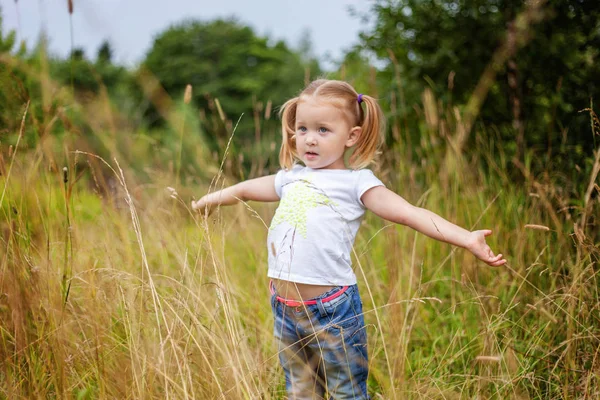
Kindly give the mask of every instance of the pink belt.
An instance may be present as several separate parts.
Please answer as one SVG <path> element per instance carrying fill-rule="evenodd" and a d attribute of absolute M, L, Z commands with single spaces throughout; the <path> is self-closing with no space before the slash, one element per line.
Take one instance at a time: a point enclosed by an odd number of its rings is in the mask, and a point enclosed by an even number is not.
<path fill-rule="evenodd" d="M 293 307 L 297 307 L 303 305 L 316 305 L 318 300 L 310 300 L 300 301 L 296 300 L 288 299 L 278 296 L 276 296 L 276 300 L 288 306 Z M 328 302 L 340 296 L 347 290 L 349 286 L 343 286 L 340 290 L 331 295 L 324 298 L 320 299 L 322 303 Z M 276 294 L 274 289 L 272 280 L 271 279 L 269 286 L 271 294 Z"/>

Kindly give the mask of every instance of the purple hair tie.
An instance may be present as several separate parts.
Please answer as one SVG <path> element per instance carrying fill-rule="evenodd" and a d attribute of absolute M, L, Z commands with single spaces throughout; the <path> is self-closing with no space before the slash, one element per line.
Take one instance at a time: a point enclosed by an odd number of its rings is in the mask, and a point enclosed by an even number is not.
<path fill-rule="evenodd" d="M 358 97 L 358 103 L 361 104 L 362 102 L 362 100 L 363 94 L 359 94 Z"/>

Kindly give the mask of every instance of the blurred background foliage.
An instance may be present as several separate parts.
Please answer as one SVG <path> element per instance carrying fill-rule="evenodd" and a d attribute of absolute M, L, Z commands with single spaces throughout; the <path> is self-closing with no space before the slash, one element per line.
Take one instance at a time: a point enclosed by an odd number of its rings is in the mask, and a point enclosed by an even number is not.
<path fill-rule="evenodd" d="M 264 157 L 260 170 L 277 168 L 276 158 L 263 156 L 279 144 L 278 122 L 275 113 L 286 99 L 296 94 L 308 80 L 320 76 L 347 79 L 360 90 L 379 97 L 396 132 L 390 129 L 386 142 L 390 148 L 399 143 L 412 147 L 414 156 L 422 155 L 419 146 L 423 130 L 423 96 L 427 94 L 440 113 L 467 119 L 472 111 L 472 128 L 496 141 L 515 162 L 524 162 L 529 151 L 534 168 L 551 166 L 561 172 L 590 165 L 596 143 L 585 108 L 591 108 L 600 83 L 598 56 L 600 45 L 600 8 L 594 0 L 553 0 L 537 2 L 495 0 L 378 0 L 365 15 L 355 15 L 365 26 L 358 45 L 340 59 L 337 71 L 324 71 L 307 41 L 298 49 L 262 36 L 235 19 L 208 21 L 184 21 L 159 33 L 139 66 L 127 68 L 113 63 L 110 42 L 105 42 L 93 56 L 76 47 L 66 60 L 47 53 L 46 39 L 42 36 L 34 49 L 18 43 L 14 31 L 0 37 L 0 89 L 2 142 L 14 143 L 24 102 L 32 100 L 30 112 L 36 123 L 28 128 L 25 144 L 33 149 L 46 135 L 78 135 L 98 154 L 105 152 L 97 131 L 112 129 L 114 134 L 141 134 L 156 145 L 168 146 L 179 141 L 180 131 L 167 123 L 173 110 L 187 108 L 195 128 L 185 134 L 202 135 L 215 161 L 238 121 L 233 146 L 245 149 L 247 153 L 234 172 L 248 174 L 253 159 Z M 80 113 L 97 111 L 99 97 L 104 97 L 113 113 L 112 127 L 96 126 Z M 188 84 L 193 87 L 190 105 L 183 105 L 183 91 Z M 475 145 L 472 134 L 462 150 Z"/>
<path fill-rule="evenodd" d="M 495 79 L 490 88 L 477 122 L 490 129 L 498 130 L 505 146 L 522 155 L 527 147 L 539 150 L 541 165 L 554 164 L 559 168 L 572 167 L 588 156 L 595 142 L 589 127 L 589 117 L 578 112 L 589 107 L 600 86 L 600 66 L 597 61 L 600 47 L 600 8 L 597 2 L 582 0 L 551 0 L 543 2 L 494 0 L 457 1 L 451 0 L 404 0 L 400 1 L 377 1 L 371 14 L 364 17 L 371 19 L 374 28 L 363 32 L 361 50 L 369 50 L 385 63 L 383 80 L 404 87 L 406 99 L 417 99 L 425 87 L 431 88 L 437 98 L 447 104 L 467 104 L 488 65 L 495 72 Z M 407 119 L 414 123 L 417 111 L 409 104 L 405 111 Z M 394 81 L 394 66 L 390 59 L 398 64 L 400 81 Z M 494 57 L 501 47 L 505 52 L 499 64 Z"/>

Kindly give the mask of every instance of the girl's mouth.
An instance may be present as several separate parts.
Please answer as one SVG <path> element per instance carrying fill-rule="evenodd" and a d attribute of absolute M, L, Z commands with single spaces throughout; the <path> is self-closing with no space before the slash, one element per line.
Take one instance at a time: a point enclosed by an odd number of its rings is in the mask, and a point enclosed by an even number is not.
<path fill-rule="evenodd" d="M 315 159 L 318 155 L 317 153 L 311 152 L 306 152 L 305 155 L 306 158 L 310 160 Z"/>

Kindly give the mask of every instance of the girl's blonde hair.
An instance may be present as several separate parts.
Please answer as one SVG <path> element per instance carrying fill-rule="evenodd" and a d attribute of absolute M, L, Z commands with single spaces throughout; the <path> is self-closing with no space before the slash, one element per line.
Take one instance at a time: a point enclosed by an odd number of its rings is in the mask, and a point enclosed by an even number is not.
<path fill-rule="evenodd" d="M 362 130 L 354 148 L 353 152 L 348 161 L 349 167 L 353 169 L 359 169 L 364 168 L 372 162 L 377 152 L 385 127 L 385 120 L 382 110 L 375 99 L 366 95 L 361 95 L 361 102 L 359 104 L 358 93 L 348 82 L 333 80 L 319 79 L 310 83 L 298 96 L 287 101 L 282 107 L 279 113 L 282 121 L 282 134 L 283 138 L 279 157 L 281 168 L 290 169 L 295 161 L 299 159 L 296 147 L 295 134 L 296 111 L 299 102 L 304 98 L 311 97 L 329 101 L 342 110 L 347 116 L 353 126 L 360 126 Z M 362 102 L 365 106 L 363 111 Z"/>

